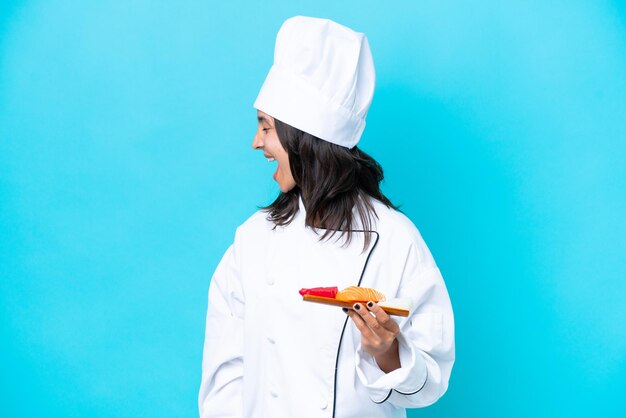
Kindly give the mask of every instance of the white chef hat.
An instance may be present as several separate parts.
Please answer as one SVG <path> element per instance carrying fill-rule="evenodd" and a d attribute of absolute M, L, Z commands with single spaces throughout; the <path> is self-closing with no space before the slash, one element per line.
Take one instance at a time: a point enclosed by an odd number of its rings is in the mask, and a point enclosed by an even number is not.
<path fill-rule="evenodd" d="M 301 16 L 296 16 L 286 20 L 278 31 L 275 47 L 274 62 L 254 104 L 255 108 L 283 122 L 324 140 L 350 149 L 357 144 L 365 127 L 365 118 L 372 100 L 375 83 L 375 73 L 372 56 L 366 36 L 330 20 Z"/>

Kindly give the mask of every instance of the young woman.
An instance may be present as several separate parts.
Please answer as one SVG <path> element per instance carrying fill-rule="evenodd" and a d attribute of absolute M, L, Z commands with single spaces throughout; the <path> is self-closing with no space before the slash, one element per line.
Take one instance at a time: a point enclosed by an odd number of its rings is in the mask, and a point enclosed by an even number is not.
<path fill-rule="evenodd" d="M 374 88 L 374 66 L 366 37 L 332 21 L 298 16 L 285 21 L 276 40 L 275 61 L 256 101 L 258 127 L 252 146 L 278 165 L 274 177 L 281 192 L 272 204 L 256 213 L 237 229 L 234 240 L 219 264 L 210 284 L 199 403 L 200 417 L 405 417 L 405 408 L 428 406 L 445 393 L 454 360 L 454 330 L 452 310 L 443 279 L 428 249 L 412 222 L 395 208 L 379 189 L 383 174 L 380 165 L 356 146 L 363 130 Z M 389 317 L 375 302 L 357 303 L 350 310 L 303 302 L 298 289 L 333 285 L 341 288 L 356 286 L 375 288 L 390 298 L 408 298 L 413 304 L 408 318 Z"/>

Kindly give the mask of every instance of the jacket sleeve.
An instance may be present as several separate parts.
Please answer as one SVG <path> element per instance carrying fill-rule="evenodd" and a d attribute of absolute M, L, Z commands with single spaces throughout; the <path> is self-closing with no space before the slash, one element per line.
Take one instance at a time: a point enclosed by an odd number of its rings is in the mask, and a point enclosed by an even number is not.
<path fill-rule="evenodd" d="M 235 241 L 228 249 L 221 260 L 210 282 L 202 365 L 202 376 L 198 399 L 200 418 L 217 417 L 241 417 L 243 405 L 242 394 L 243 368 L 243 331 L 244 297 L 240 277 L 238 239 L 236 234 Z"/>
<path fill-rule="evenodd" d="M 420 252 L 415 244 L 412 244 L 403 272 L 402 282 L 397 297 L 410 298 L 414 305 L 409 317 L 400 322 L 400 333 L 398 337 L 401 368 L 386 374 L 379 368 L 373 356 L 363 350 L 360 344 L 357 349 L 356 358 L 357 375 L 367 389 L 372 400 L 377 403 L 390 402 L 399 407 L 410 408 L 423 407 L 433 404 L 444 394 L 447 389 L 455 355 L 454 340 L 454 320 L 449 296 L 440 272 L 424 244 Z"/>

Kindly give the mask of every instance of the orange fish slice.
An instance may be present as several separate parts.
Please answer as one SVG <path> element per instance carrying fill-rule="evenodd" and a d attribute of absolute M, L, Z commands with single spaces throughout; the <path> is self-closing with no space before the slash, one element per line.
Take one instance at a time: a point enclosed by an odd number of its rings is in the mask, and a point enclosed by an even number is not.
<path fill-rule="evenodd" d="M 377 303 L 385 300 L 385 296 L 381 293 L 375 289 L 355 286 L 350 286 L 340 291 L 336 294 L 335 298 L 340 301 L 351 302 L 365 302 L 372 301 Z"/>

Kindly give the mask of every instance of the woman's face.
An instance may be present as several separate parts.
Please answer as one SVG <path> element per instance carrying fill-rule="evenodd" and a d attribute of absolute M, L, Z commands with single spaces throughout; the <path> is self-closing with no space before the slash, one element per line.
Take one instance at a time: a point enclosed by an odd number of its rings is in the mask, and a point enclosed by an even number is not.
<path fill-rule="evenodd" d="M 291 173 L 287 151 L 282 146 L 276 132 L 274 122 L 274 118 L 263 112 L 257 110 L 258 127 L 252 143 L 253 149 L 262 149 L 265 157 L 268 159 L 268 162 L 277 162 L 277 168 L 273 176 L 274 180 L 278 182 L 280 189 L 284 194 L 297 185 Z"/>

